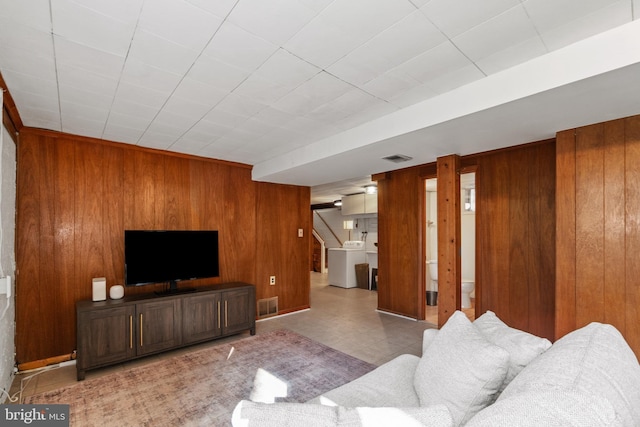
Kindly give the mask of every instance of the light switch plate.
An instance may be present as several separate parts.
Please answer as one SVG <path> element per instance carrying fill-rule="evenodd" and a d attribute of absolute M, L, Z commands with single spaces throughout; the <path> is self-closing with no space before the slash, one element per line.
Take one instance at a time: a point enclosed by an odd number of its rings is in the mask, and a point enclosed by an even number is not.
<path fill-rule="evenodd" d="M 0 278 L 0 294 L 6 294 L 7 299 L 11 297 L 12 293 L 11 276 L 7 276 L 7 277 Z"/>

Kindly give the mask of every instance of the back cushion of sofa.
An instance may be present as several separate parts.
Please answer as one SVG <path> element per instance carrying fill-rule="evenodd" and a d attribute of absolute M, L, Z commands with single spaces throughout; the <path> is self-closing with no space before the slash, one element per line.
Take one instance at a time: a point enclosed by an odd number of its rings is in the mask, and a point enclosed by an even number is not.
<path fill-rule="evenodd" d="M 610 325 L 591 323 L 590 325 L 572 332 L 559 340 L 549 349 L 535 359 L 516 376 L 499 397 L 498 401 L 526 392 L 550 390 L 572 390 L 606 398 L 612 404 L 625 426 L 640 426 L 640 366 L 633 352 L 617 329 Z"/>

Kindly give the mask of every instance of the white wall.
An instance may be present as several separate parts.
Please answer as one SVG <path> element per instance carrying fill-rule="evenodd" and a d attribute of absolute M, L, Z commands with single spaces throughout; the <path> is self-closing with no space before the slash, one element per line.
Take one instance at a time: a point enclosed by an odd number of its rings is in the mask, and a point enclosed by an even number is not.
<path fill-rule="evenodd" d="M 461 280 L 475 281 L 475 224 L 476 218 L 475 211 L 465 213 L 463 203 L 461 203 Z M 427 259 L 437 259 L 437 192 L 428 190 L 426 194 L 427 230 L 427 246 L 426 251 Z M 428 289 L 432 289 L 427 268 L 426 283 Z M 461 200 L 464 200 L 464 190 L 461 190 Z"/>
<path fill-rule="evenodd" d="M 0 164 L 0 277 L 10 276 L 15 280 L 15 249 L 14 245 L 15 233 L 16 170 L 16 146 L 3 126 L 0 135 L 1 156 Z M 15 363 L 15 293 L 14 280 L 12 280 L 12 295 L 8 300 L 5 294 L 0 294 L 0 388 L 8 392 L 13 379 L 13 370 Z M 4 393 L 0 401 L 6 401 Z"/>
<path fill-rule="evenodd" d="M 378 224 L 377 215 L 372 215 L 367 217 L 363 217 L 350 215 L 342 215 L 342 211 L 337 208 L 332 208 L 328 209 L 323 209 L 318 211 L 324 220 L 331 228 L 338 238 L 343 242 L 349 239 L 349 230 L 343 230 L 343 220 L 354 220 L 354 228 L 350 234 L 350 240 L 363 240 L 362 231 L 367 231 L 365 249 L 368 251 L 377 251 L 377 247 L 373 244 L 378 242 Z M 327 243 L 328 248 L 341 246 L 323 229 L 321 224 L 317 223 L 314 215 L 314 226 Z"/>

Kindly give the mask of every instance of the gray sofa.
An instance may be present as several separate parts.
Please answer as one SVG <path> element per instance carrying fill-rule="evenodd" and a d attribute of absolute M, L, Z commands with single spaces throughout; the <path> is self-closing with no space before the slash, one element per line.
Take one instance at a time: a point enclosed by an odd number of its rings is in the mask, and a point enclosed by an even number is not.
<path fill-rule="evenodd" d="M 440 330 L 429 329 L 424 332 L 422 357 L 402 355 L 382 365 L 366 375 L 304 403 L 282 403 L 268 404 L 245 401 L 239 403 L 233 415 L 233 426 L 396 426 L 541 426 L 640 426 L 640 366 L 635 355 L 619 332 L 611 325 L 592 323 L 565 336 L 552 345 L 549 341 L 507 326 L 492 312 L 485 313 L 472 323 L 460 312 L 456 312 Z"/>

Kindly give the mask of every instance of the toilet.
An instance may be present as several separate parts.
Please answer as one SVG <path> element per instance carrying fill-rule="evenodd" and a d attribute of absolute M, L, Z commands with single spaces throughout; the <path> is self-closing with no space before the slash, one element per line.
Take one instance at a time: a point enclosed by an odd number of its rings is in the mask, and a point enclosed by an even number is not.
<path fill-rule="evenodd" d="M 428 260 L 430 279 L 431 277 L 432 283 L 432 289 L 435 291 L 439 290 L 438 289 L 438 265 L 436 260 L 430 260 L 429 262 Z"/>
<path fill-rule="evenodd" d="M 474 291 L 475 287 L 475 281 L 463 280 L 461 284 L 461 308 L 471 308 L 471 303 L 470 294 Z"/>
<path fill-rule="evenodd" d="M 472 280 L 463 280 L 461 284 L 461 308 L 471 308 L 471 301 L 470 294 L 474 291 L 475 287 L 475 282 Z M 437 292 L 438 288 L 438 267 L 437 260 L 429 260 L 428 263 L 429 273 L 432 283 L 432 289 Z"/>

